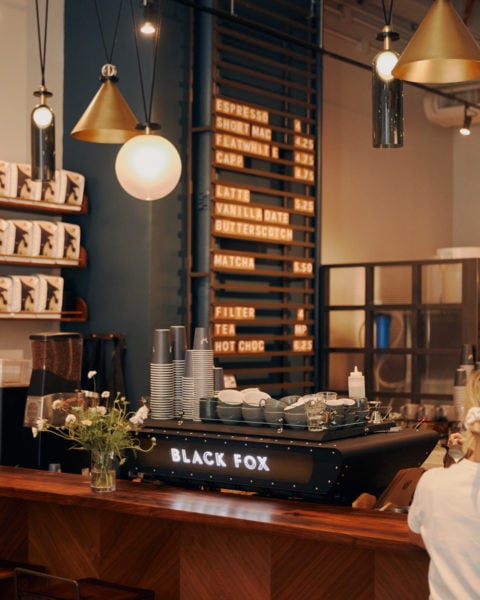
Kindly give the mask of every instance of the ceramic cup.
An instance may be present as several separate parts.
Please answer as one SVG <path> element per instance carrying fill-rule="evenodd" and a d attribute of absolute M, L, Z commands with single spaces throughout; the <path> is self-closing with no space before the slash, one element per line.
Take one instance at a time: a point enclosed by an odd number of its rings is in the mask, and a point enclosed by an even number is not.
<path fill-rule="evenodd" d="M 200 419 L 204 422 L 214 422 L 218 421 L 217 412 L 218 398 L 214 397 L 206 397 L 204 398 L 200 398 L 199 403 L 199 413 Z"/>
<path fill-rule="evenodd" d="M 286 422 L 289 427 L 295 429 L 305 429 L 307 423 L 306 419 L 305 406 L 305 401 L 301 398 L 294 403 L 290 405 L 285 407 L 284 412 Z"/>
<path fill-rule="evenodd" d="M 249 404 L 244 402 L 241 407 L 242 416 L 245 422 L 253 426 L 258 426 L 264 424 L 264 411 L 263 404 L 256 406 L 249 405 Z"/>
<path fill-rule="evenodd" d="M 218 401 L 217 406 L 217 415 L 220 420 L 225 424 L 230 425 L 238 425 L 242 420 L 242 408 L 241 404 L 236 405 L 226 404 L 221 401 Z"/>

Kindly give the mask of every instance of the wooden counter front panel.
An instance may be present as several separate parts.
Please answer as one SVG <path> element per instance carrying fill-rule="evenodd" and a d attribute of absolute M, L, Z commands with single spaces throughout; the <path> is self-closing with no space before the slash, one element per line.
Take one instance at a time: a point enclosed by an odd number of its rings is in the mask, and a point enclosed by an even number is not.
<path fill-rule="evenodd" d="M 304 600 L 425 600 L 428 596 L 427 578 L 428 554 L 408 543 L 405 515 L 373 511 L 363 511 L 299 502 L 151 486 L 118 481 L 116 493 L 93 494 L 85 478 L 68 474 L 0 467 L 0 557 L 44 565 L 48 572 L 67 577 L 96 577 L 124 584 L 154 589 L 158 600 Z"/>

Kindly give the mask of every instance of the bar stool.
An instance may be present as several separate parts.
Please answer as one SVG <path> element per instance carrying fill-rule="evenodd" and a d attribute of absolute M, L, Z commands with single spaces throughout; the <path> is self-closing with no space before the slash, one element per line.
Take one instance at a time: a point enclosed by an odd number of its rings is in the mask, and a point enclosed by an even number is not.
<path fill-rule="evenodd" d="M 21 568 L 38 571 L 45 571 L 44 567 L 40 565 L 36 565 L 29 563 L 4 559 L 0 559 L 0 598 L 3 600 L 14 600 L 15 597 L 14 592 L 14 585 L 15 569 L 20 567 Z"/>
<path fill-rule="evenodd" d="M 15 600 L 148 600 L 154 600 L 154 591 L 117 584 L 93 578 L 72 579 L 34 571 L 29 569 L 17 568 L 15 572 Z"/>

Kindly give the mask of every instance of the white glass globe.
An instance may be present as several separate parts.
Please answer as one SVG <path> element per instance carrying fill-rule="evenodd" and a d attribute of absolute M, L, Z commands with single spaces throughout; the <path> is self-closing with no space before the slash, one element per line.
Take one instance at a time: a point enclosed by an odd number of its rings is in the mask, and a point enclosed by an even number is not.
<path fill-rule="evenodd" d="M 392 74 L 392 71 L 399 59 L 399 55 L 392 51 L 388 50 L 384 50 L 377 55 L 374 60 L 375 64 L 375 68 L 379 76 L 385 81 L 390 81 L 395 78 Z"/>
<path fill-rule="evenodd" d="M 124 190 L 133 197 L 143 200 L 154 200 L 162 198 L 171 192 L 177 184 L 180 178 L 182 167 L 179 153 L 171 142 L 160 136 L 149 134 L 145 134 L 134 137 L 125 143 L 118 152 L 115 164 L 115 168 L 117 179 Z"/>

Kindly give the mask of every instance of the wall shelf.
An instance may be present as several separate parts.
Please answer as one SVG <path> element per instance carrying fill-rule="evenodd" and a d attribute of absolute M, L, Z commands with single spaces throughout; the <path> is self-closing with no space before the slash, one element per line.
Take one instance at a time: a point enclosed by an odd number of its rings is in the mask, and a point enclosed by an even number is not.
<path fill-rule="evenodd" d="M 86 196 L 84 195 L 81 205 L 54 203 L 41 200 L 34 200 L 18 198 L 19 197 L 13 198 L 0 196 L 0 208 L 16 211 L 43 213 L 62 215 L 67 214 L 86 214 L 88 211 L 88 201 Z"/>
<path fill-rule="evenodd" d="M 71 310 L 63 310 L 60 312 L 55 311 L 55 312 L 44 311 L 40 312 L 27 311 L 11 312 L 0 312 L 0 320 L 12 321 L 17 320 L 56 321 L 82 322 L 87 320 L 88 315 L 87 306 L 84 300 L 77 297 L 75 300 L 75 307 Z"/>
<path fill-rule="evenodd" d="M 42 267 L 61 268 L 73 267 L 80 268 L 85 268 L 87 264 L 87 257 L 85 249 L 81 246 L 79 257 L 78 259 L 60 258 L 49 258 L 36 256 L 18 255 L 19 254 L 13 255 L 0 254 L 0 265 L 34 266 Z"/>

